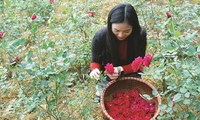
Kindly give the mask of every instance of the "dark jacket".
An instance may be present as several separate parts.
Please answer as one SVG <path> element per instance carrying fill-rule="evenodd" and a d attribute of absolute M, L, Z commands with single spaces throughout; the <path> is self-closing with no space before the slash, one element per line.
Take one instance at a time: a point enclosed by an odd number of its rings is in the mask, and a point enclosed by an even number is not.
<path fill-rule="evenodd" d="M 109 49 L 106 43 L 107 35 L 107 29 L 106 27 L 96 32 L 95 36 L 93 37 L 92 46 L 92 62 L 95 62 L 100 64 L 101 65 L 101 69 L 104 69 L 104 66 L 108 63 L 112 63 L 111 56 L 109 50 Z M 120 65 L 121 66 L 129 64 L 137 57 L 139 56 L 144 57 L 145 55 L 147 41 L 146 38 L 146 31 L 143 29 L 141 29 L 140 35 L 136 40 L 133 35 L 128 38 L 127 49 L 127 58 L 126 62 Z"/>

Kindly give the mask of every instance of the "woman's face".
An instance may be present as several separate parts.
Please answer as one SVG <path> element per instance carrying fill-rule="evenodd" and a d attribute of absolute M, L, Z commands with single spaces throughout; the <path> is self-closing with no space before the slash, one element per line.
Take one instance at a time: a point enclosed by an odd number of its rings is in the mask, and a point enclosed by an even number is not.
<path fill-rule="evenodd" d="M 132 26 L 125 22 L 123 23 L 113 23 L 112 26 L 112 31 L 114 35 L 115 35 L 118 40 L 122 41 L 126 39 L 132 32 Z"/>

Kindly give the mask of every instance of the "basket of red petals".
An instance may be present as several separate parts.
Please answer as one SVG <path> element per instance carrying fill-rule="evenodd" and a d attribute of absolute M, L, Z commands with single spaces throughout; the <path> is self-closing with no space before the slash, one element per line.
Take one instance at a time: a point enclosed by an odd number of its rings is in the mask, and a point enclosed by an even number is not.
<path fill-rule="evenodd" d="M 100 103 L 104 119 L 109 120 L 149 120 L 158 116 L 160 111 L 158 105 L 161 104 L 161 99 L 159 94 L 156 95 L 156 96 L 152 94 L 152 91 L 155 90 L 155 87 L 146 81 L 143 80 L 138 78 L 130 77 L 124 77 L 117 80 L 112 80 L 112 81 L 108 83 L 101 96 Z M 148 95 L 152 98 L 151 100 L 147 100 L 141 97 L 141 93 L 142 95 L 144 94 Z"/>

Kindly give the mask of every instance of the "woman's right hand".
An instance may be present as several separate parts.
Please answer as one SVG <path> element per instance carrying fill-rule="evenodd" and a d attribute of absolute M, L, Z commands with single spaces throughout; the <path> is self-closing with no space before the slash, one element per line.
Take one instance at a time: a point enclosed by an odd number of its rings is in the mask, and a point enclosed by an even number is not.
<path fill-rule="evenodd" d="M 99 80 L 100 75 L 98 74 L 100 74 L 100 70 L 97 68 L 95 68 L 95 69 L 91 71 L 89 75 L 90 75 L 91 78 L 95 78 L 93 79 Z"/>

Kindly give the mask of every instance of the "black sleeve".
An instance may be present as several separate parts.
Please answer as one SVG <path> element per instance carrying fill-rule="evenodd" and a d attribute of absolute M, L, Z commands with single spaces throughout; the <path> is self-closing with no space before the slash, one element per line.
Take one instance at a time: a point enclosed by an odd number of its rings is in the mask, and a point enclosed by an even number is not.
<path fill-rule="evenodd" d="M 106 42 L 105 37 L 106 39 L 105 35 L 105 31 L 106 30 L 102 29 L 98 31 L 97 31 L 94 37 L 93 36 L 92 47 L 92 62 L 96 62 L 100 64 L 102 63 L 102 56 L 103 50 L 104 52 L 106 48 L 104 47 L 106 47 L 105 44 Z"/>

